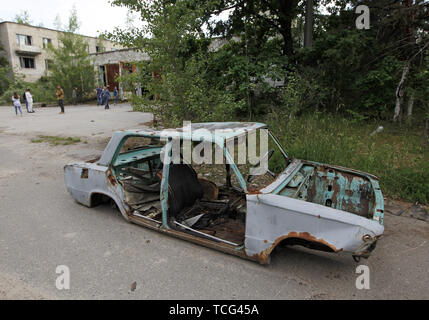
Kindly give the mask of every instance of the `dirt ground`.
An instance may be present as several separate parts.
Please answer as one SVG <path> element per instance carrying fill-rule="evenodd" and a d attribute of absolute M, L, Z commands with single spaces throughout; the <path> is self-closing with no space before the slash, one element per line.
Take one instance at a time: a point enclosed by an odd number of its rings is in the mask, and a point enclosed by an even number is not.
<path fill-rule="evenodd" d="M 285 248 L 277 253 L 268 267 L 163 235 L 126 222 L 115 209 L 105 205 L 90 209 L 73 202 L 64 185 L 63 168 L 66 163 L 88 160 L 100 155 L 115 130 L 141 128 L 153 118 L 149 114 L 133 113 L 128 105 L 120 105 L 107 111 L 95 106 L 66 108 L 66 115 L 59 115 L 57 108 L 37 109 L 35 114 L 16 117 L 11 107 L 0 108 L 0 299 L 429 299 L 429 221 L 426 209 L 409 203 L 386 201 L 385 233 L 370 259 L 355 263 L 350 255 L 318 252 L 299 247 Z M 54 145 L 30 142 L 39 135 L 47 135 L 79 137 L 81 142 L 69 145 Z M 71 290 L 58 290 L 55 285 L 57 277 L 56 268 L 59 264 L 69 266 L 71 275 Z M 370 290 L 356 289 L 356 267 L 360 264 L 368 265 L 370 272 Z"/>

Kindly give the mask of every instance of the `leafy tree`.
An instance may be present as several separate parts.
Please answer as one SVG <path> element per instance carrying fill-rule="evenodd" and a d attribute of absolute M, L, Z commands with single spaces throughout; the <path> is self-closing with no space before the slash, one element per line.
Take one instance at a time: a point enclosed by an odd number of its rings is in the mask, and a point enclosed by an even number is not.
<path fill-rule="evenodd" d="M 282 51 L 285 56 L 292 58 L 294 53 L 294 44 L 292 28 L 292 23 L 298 13 L 299 0 L 212 0 L 207 8 L 205 18 L 207 22 L 215 21 L 209 24 L 212 35 L 227 35 L 231 36 L 243 33 L 250 25 L 254 30 L 253 34 L 257 41 L 265 41 L 270 37 L 279 35 L 282 40 Z M 221 20 L 213 20 L 214 15 L 215 17 L 224 12 L 230 12 L 230 17 L 226 22 Z"/>
<path fill-rule="evenodd" d="M 93 91 L 95 78 L 94 68 L 91 62 L 90 57 L 87 51 L 87 43 L 83 37 L 75 33 L 79 28 L 79 23 L 76 10 L 77 9 L 73 8 L 66 28 L 59 38 L 60 44 L 58 48 L 50 47 L 53 58 L 50 68 L 50 81 L 53 86 L 61 85 L 65 93 L 66 99 L 71 99 L 72 91 L 74 87 L 78 87 L 78 96 L 80 99 L 84 98 Z"/>
<path fill-rule="evenodd" d="M 360 120 L 371 118 L 392 119 L 398 88 L 401 87 L 401 104 L 408 100 L 408 110 L 420 112 L 424 111 L 422 77 L 429 46 L 429 23 L 427 2 L 404 0 L 381 0 L 377 2 L 356 0 L 272 1 L 268 0 L 212 0 L 206 1 L 160 0 L 151 2 L 132 0 L 116 0 L 113 4 L 125 6 L 140 16 L 145 25 L 143 29 L 120 30 L 110 36 L 126 45 L 144 50 L 153 61 L 140 65 L 140 72 L 131 78 L 132 84 L 142 83 L 148 91 L 147 97 L 162 98 L 148 103 L 155 105 L 162 105 L 170 111 L 177 107 L 174 118 L 197 116 L 198 112 L 192 109 L 201 101 L 213 103 L 212 107 L 196 108 L 209 114 L 220 107 L 213 107 L 222 95 L 228 96 L 230 115 L 252 118 L 275 108 L 289 109 L 293 115 L 316 110 L 346 114 Z M 361 4 L 369 5 L 371 15 L 371 30 L 358 30 L 355 23 L 357 16 L 354 9 Z M 209 46 L 214 36 L 220 36 L 230 41 L 213 51 Z M 308 21 L 306 30 L 308 41 L 312 30 L 314 40 L 304 48 L 304 20 Z M 284 89 L 280 92 L 271 85 L 274 80 L 284 80 Z M 219 20 L 219 15 L 229 14 L 226 19 Z M 195 99 L 202 90 L 204 94 Z M 142 100 L 139 104 L 148 104 Z"/>
<path fill-rule="evenodd" d="M 203 30 L 204 21 L 202 18 L 206 5 L 196 7 L 194 1 L 188 0 L 171 1 L 159 0 L 148 2 L 129 0 L 115 0 L 113 4 L 127 7 L 131 10 L 139 14 L 144 26 L 140 29 L 117 30 L 113 33 L 107 35 L 111 40 L 115 40 L 127 46 L 143 50 L 152 58 L 148 63 L 139 63 L 139 71 L 128 81 L 135 84 L 144 86 L 146 93 L 142 99 L 134 97 L 134 104 L 154 113 L 170 123 L 179 124 L 183 119 L 190 120 L 209 120 L 217 117 L 225 118 L 237 108 L 241 107 L 242 103 L 226 93 L 209 84 L 206 80 L 210 41 L 205 36 Z"/>
<path fill-rule="evenodd" d="M 29 13 L 26 9 L 25 11 L 21 11 L 20 13 L 16 15 L 14 19 L 15 21 L 16 22 L 20 24 L 28 24 L 28 25 L 32 23 Z"/>
<path fill-rule="evenodd" d="M 428 36 L 427 29 L 427 19 L 423 19 L 425 9 L 421 2 L 417 1 L 409 8 L 410 1 L 400 1 L 380 0 L 379 2 L 339 0 L 335 2 L 325 1 L 321 3 L 327 6 L 330 14 L 322 16 L 316 15 L 315 39 L 313 47 L 307 50 L 299 49 L 296 66 L 298 74 L 305 75 L 304 70 L 312 70 L 310 80 L 324 92 L 329 93 L 320 95 L 321 101 L 312 107 L 322 107 L 328 111 L 341 112 L 368 117 L 391 119 L 397 98 L 398 85 L 403 75 L 405 66 L 410 66 L 403 82 L 403 93 L 411 98 L 413 92 L 417 98 L 418 92 L 412 88 L 415 78 L 423 66 L 419 63 L 427 53 Z M 356 14 L 353 9 L 359 4 L 368 4 L 371 14 L 371 30 L 356 30 L 355 25 Z M 417 102 L 421 111 L 422 104 Z M 408 15 L 412 12 L 413 16 Z"/>
<path fill-rule="evenodd" d="M 8 88 L 11 82 L 12 78 L 12 71 L 10 67 L 7 58 L 2 55 L 1 55 L 4 50 L 0 42 L 0 95 L 2 95 L 4 91 Z"/>

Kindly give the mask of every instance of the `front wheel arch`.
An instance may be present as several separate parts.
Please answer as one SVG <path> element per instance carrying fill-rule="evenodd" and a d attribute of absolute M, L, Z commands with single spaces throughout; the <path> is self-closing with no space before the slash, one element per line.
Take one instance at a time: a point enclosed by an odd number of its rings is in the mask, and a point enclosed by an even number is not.
<path fill-rule="evenodd" d="M 337 249 L 325 241 L 319 239 L 319 242 L 306 233 L 302 233 L 302 237 L 297 234 L 293 233 L 279 238 L 268 248 L 260 253 L 256 255 L 260 263 L 264 265 L 269 264 L 273 255 L 275 255 L 275 252 L 282 248 L 282 247 L 294 245 L 299 245 L 310 249 L 315 250 L 334 253 L 342 251 Z"/>

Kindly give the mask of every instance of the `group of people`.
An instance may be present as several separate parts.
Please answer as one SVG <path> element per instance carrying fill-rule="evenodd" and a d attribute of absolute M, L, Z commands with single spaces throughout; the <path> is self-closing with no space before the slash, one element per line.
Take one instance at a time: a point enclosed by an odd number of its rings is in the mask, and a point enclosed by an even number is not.
<path fill-rule="evenodd" d="M 25 102 L 26 106 L 26 109 L 28 113 L 34 113 L 33 106 L 33 98 L 31 94 L 31 91 L 32 90 L 28 89 L 23 93 L 22 97 Z M 22 112 L 21 101 L 19 96 L 17 92 L 14 92 L 12 97 L 12 101 L 14 106 L 16 115 L 18 116 L 18 111 L 19 111 L 21 116 L 22 116 Z"/>
<path fill-rule="evenodd" d="M 97 105 L 105 105 L 105 109 L 109 109 L 109 100 L 111 96 L 109 90 L 105 87 L 103 88 L 99 87 L 96 89 L 97 99 Z M 23 101 L 25 101 L 26 107 L 28 113 L 34 113 L 33 106 L 33 97 L 31 94 L 31 90 L 27 89 L 24 93 L 22 97 Z M 64 103 L 64 92 L 62 88 L 58 84 L 56 94 L 58 105 L 60 108 L 60 114 L 65 114 Z M 18 111 L 22 117 L 22 109 L 20 96 L 15 91 L 12 97 L 13 107 L 14 105 L 16 115 L 18 116 Z M 113 92 L 114 102 L 115 106 L 118 102 L 119 92 L 116 86 Z M 77 89 L 78 88 L 74 87 L 72 93 L 72 97 L 74 105 L 78 104 L 77 103 Z"/>
<path fill-rule="evenodd" d="M 111 96 L 110 92 L 107 87 L 102 88 L 100 85 L 96 90 L 97 101 L 97 105 L 104 105 L 106 109 L 110 109 L 109 102 L 109 100 Z M 114 105 L 116 105 L 118 101 L 119 93 L 117 87 L 115 87 L 113 93 L 114 101 Z"/>
<path fill-rule="evenodd" d="M 35 112 L 33 108 L 33 97 L 30 89 L 27 89 L 22 96 L 23 101 L 25 101 L 26 109 L 28 113 L 35 113 Z M 12 97 L 13 107 L 14 105 L 16 115 L 18 116 L 18 111 L 21 116 L 23 115 L 22 110 L 21 99 L 17 92 L 14 92 Z M 57 88 L 56 95 L 59 107 L 61 108 L 60 114 L 64 114 L 64 92 L 60 85 Z M 77 91 L 77 88 L 73 89 Z"/>

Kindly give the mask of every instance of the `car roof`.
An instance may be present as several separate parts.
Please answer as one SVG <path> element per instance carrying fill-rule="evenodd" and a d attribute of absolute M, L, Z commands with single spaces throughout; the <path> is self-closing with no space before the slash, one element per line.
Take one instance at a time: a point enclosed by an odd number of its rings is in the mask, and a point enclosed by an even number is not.
<path fill-rule="evenodd" d="M 208 122 L 206 123 L 195 123 L 191 124 L 191 130 L 185 128 L 171 129 L 166 129 L 161 131 L 157 131 L 149 129 L 137 130 L 125 130 L 115 132 L 112 137 L 102 155 L 98 164 L 104 166 L 108 166 L 111 162 L 117 150 L 124 138 L 136 136 L 165 139 L 171 138 L 175 139 L 188 140 L 199 142 L 204 141 L 210 141 L 215 143 L 224 148 L 226 140 L 244 135 L 248 132 L 254 131 L 258 129 L 267 128 L 266 124 L 254 122 Z"/>
<path fill-rule="evenodd" d="M 171 137 L 174 138 L 180 138 L 181 140 L 221 142 L 232 138 L 237 137 L 252 131 L 263 128 L 267 128 L 266 124 L 254 122 L 209 122 L 205 123 L 194 123 L 190 124 L 190 131 L 189 126 L 175 129 L 165 129 L 161 131 L 157 131 L 148 129 L 138 130 L 126 130 L 125 132 L 130 135 L 139 135 L 148 137 L 161 138 Z"/>

